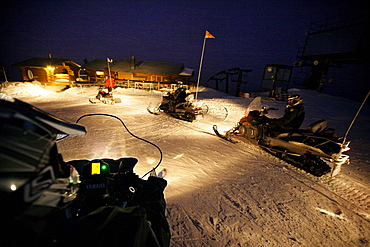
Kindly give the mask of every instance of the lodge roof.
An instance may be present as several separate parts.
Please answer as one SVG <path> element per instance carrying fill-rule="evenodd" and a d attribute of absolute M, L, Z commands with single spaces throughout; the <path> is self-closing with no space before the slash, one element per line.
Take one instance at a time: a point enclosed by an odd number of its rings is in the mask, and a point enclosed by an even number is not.
<path fill-rule="evenodd" d="M 192 76 L 193 69 L 185 68 L 183 63 L 166 62 L 144 61 L 137 61 L 134 59 L 129 60 L 121 60 L 113 61 L 110 65 L 110 69 L 114 71 L 126 73 L 151 73 L 158 74 L 179 75 Z M 69 59 L 55 58 L 43 58 L 35 57 L 13 64 L 13 66 L 18 67 L 36 67 L 45 68 L 49 66 L 54 66 L 59 65 L 63 63 L 68 63 L 73 64 L 78 67 L 82 67 L 80 65 L 74 62 Z M 108 64 L 106 59 L 96 59 L 82 66 L 83 68 L 87 69 L 104 70 L 108 70 Z M 134 69 L 131 69 L 132 61 L 135 64 Z"/>
<path fill-rule="evenodd" d="M 135 61 L 135 68 L 131 70 L 131 64 L 132 60 L 120 60 L 118 61 L 114 61 L 110 65 L 110 69 L 114 71 L 126 73 L 150 73 L 161 74 L 178 75 L 184 71 L 184 67 L 183 63 L 165 62 L 143 61 Z M 97 59 L 90 62 L 83 66 L 84 68 L 89 69 L 95 69 L 108 70 L 108 65 L 106 59 Z"/>
<path fill-rule="evenodd" d="M 20 67 L 43 67 L 54 66 L 59 65 L 63 63 L 71 63 L 78 67 L 82 67 L 69 59 L 55 58 L 44 58 L 34 57 L 14 64 L 11 66 Z"/>
<path fill-rule="evenodd" d="M 88 69 L 104 70 L 108 70 L 108 68 L 107 61 L 104 59 L 96 59 L 90 62 L 89 62 L 82 66 L 83 68 Z M 116 63 L 116 61 L 112 63 Z M 111 65 L 112 67 L 112 64 Z"/>
<path fill-rule="evenodd" d="M 181 73 L 185 66 L 181 63 L 161 62 L 143 61 L 136 69 L 135 67 L 135 72 L 145 73 L 149 73 L 168 74 L 177 75 Z"/>

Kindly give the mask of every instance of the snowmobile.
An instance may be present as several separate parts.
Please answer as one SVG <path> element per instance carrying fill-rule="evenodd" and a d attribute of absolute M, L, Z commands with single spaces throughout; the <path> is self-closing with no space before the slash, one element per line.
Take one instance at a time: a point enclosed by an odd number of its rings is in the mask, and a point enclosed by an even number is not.
<path fill-rule="evenodd" d="M 154 110 L 150 110 L 148 106 L 147 110 L 153 114 L 158 114 L 158 112 L 163 112 L 174 117 L 191 122 L 195 120 L 203 118 L 203 111 L 202 107 L 197 106 L 192 103 L 194 99 L 194 95 L 190 93 L 187 93 L 185 87 L 180 87 L 174 92 L 170 92 L 163 96 L 161 104 L 156 108 Z"/>
<path fill-rule="evenodd" d="M 224 134 L 219 133 L 216 125 L 213 126 L 214 132 L 220 137 L 233 142 L 239 140 L 251 143 L 260 147 L 275 156 L 292 164 L 297 167 L 318 177 L 320 177 L 331 172 L 331 176 L 337 175 L 340 171 L 342 165 L 349 162 L 349 156 L 342 153 L 349 150 L 349 141 L 338 135 L 333 128 L 327 128 L 327 120 L 322 119 L 313 123 L 306 129 L 300 129 L 296 131 L 292 131 L 287 133 L 273 133 L 269 128 L 268 117 L 265 116 L 270 109 L 261 105 L 261 97 L 257 97 L 251 103 L 246 112 L 246 116 L 240 119 L 236 126 L 231 129 Z M 255 109 L 258 105 L 262 106 L 258 109 Z"/>
<path fill-rule="evenodd" d="M 94 104 L 100 102 L 105 103 L 103 104 L 108 104 L 113 105 L 116 103 L 121 103 L 121 99 L 119 98 L 114 98 L 113 95 L 112 91 L 110 91 L 106 92 L 103 88 L 104 87 L 100 87 L 98 93 L 95 97 L 96 98 L 90 98 L 89 101 Z"/>
<path fill-rule="evenodd" d="M 165 201 L 163 192 L 168 182 L 155 172 L 162 160 L 162 152 L 158 146 L 131 133 L 121 119 L 113 115 L 105 114 L 88 114 L 80 117 L 76 122 L 77 124 L 82 118 L 94 116 L 103 116 L 116 118 L 131 136 L 151 145 L 158 149 L 160 157 L 157 165 L 141 177 L 134 172 L 134 168 L 138 162 L 137 157 L 105 158 L 96 158 L 90 159 L 91 155 L 99 155 L 95 152 L 88 155 L 84 159 L 71 160 L 65 163 L 70 167 L 70 175 L 69 180 L 72 186 L 78 186 L 76 199 L 68 207 L 71 220 L 75 222 L 61 240 L 61 246 L 69 246 L 77 239 L 82 240 L 83 245 L 91 246 L 118 245 L 120 240 L 124 240 L 123 246 L 149 246 L 164 247 L 169 246 L 170 238 L 169 226 L 165 214 Z M 113 157 L 120 152 L 112 149 L 108 154 Z M 95 139 L 98 132 L 89 137 Z M 109 233 L 110 238 L 104 235 Z M 148 175 L 148 179 L 142 179 Z"/>
<path fill-rule="evenodd" d="M 163 193 L 168 182 L 155 173 L 162 160 L 162 152 L 158 146 L 131 133 L 120 118 L 107 114 L 89 114 L 81 116 L 75 123 L 67 122 L 41 110 L 34 106 L 6 95 L 0 94 L 1 137 L 2 143 L 0 155 L 3 161 L 1 199 L 7 198 L 1 201 L 1 239 L 11 246 L 144 246 L 168 247 L 170 243 L 170 230 L 165 215 L 166 204 Z M 117 118 L 130 135 L 153 146 L 158 149 L 160 156 L 158 164 L 140 178 L 133 170 L 139 159 L 132 157 L 90 159 L 90 155 L 98 156 L 100 147 L 106 150 L 106 146 L 100 145 L 90 153 L 81 152 L 83 144 L 78 146 L 79 152 L 74 154 L 84 158 L 65 162 L 58 149 L 63 142 L 69 139 L 72 143 L 66 143 L 65 147 L 74 147 L 79 136 L 85 136 L 81 142 L 86 144 L 86 150 L 90 150 L 94 147 L 87 134 L 86 127 L 77 123 L 80 119 L 91 116 L 105 116 Z M 109 152 L 104 152 L 106 158 L 116 156 L 115 151 Z M 94 140 L 98 140 L 94 134 L 101 132 L 99 128 L 97 132 L 89 136 Z M 92 131 L 97 121 L 86 121 L 92 125 Z M 63 154 L 76 151 L 68 148 Z M 142 178 L 150 174 L 147 180 Z M 118 150 L 118 154 L 123 154 Z"/>

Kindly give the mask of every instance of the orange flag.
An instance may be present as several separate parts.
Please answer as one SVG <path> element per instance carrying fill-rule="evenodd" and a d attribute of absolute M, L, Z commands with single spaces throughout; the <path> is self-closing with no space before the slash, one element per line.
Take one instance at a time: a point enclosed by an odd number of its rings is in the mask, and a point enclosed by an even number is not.
<path fill-rule="evenodd" d="M 205 37 L 206 38 L 215 38 L 211 33 L 206 30 Z"/>

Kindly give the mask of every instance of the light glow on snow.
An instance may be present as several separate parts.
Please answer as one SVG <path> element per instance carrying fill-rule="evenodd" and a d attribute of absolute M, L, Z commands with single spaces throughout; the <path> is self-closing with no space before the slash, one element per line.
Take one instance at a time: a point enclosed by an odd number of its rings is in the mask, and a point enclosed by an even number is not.
<path fill-rule="evenodd" d="M 165 190 L 165 197 L 168 203 L 166 210 L 171 229 L 172 241 L 176 246 L 192 245 L 197 246 L 260 246 L 262 242 L 267 246 L 361 246 L 370 241 L 369 234 L 370 196 L 368 191 L 370 180 L 370 109 L 367 103 L 347 136 L 351 140 L 350 149 L 347 153 L 352 161 L 342 166 L 342 171 L 333 179 L 314 177 L 276 158 L 272 157 L 258 148 L 247 144 L 233 144 L 216 137 L 212 130 L 212 125 L 216 123 L 220 132 L 226 131 L 233 127 L 243 115 L 252 98 L 238 98 L 205 88 L 199 94 L 199 99 L 207 103 L 215 114 L 226 107 L 229 115 L 223 122 L 219 117 L 207 116 L 201 120 L 189 123 L 166 116 L 149 114 L 146 109 L 150 103 L 157 104 L 161 102 L 162 92 L 118 88 L 114 90 L 114 96 L 121 98 L 123 103 L 112 105 L 107 105 L 100 103 L 90 104 L 88 99 L 96 95 L 98 87 L 80 88 L 72 88 L 60 93 L 51 93 L 43 98 L 29 93 L 34 85 L 26 83 L 2 89 L 7 93 L 32 104 L 61 118 L 74 122 L 81 116 L 88 113 L 105 113 L 120 117 L 135 135 L 151 141 L 160 147 L 163 153 L 162 163 L 156 170 L 157 174 L 163 171 L 168 184 Z M 151 170 L 159 160 L 158 151 L 127 134 L 118 121 L 111 118 L 94 118 L 80 124 L 87 125 L 88 136 L 93 137 L 88 141 L 86 137 L 69 137 L 59 142 L 59 150 L 66 161 L 74 159 L 92 159 L 99 155 L 107 158 L 136 157 L 139 161 L 134 170 L 140 176 Z M 328 127 L 335 128 L 338 134 L 343 135 L 346 131 L 361 102 L 325 95 L 314 91 L 295 89 L 294 93 L 303 95 L 306 115 L 302 128 L 306 128 L 312 123 L 323 118 L 328 120 Z M 286 102 L 263 98 L 261 102 L 279 110 L 269 112 L 269 117 L 282 117 Z M 362 189 L 351 187 L 346 181 L 358 180 L 366 186 Z M 45 90 L 39 87 L 39 91 Z"/>

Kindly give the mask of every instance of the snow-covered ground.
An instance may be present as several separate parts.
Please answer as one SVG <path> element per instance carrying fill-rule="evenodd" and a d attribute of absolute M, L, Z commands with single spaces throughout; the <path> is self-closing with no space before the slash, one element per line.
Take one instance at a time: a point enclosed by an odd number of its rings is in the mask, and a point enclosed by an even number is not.
<path fill-rule="evenodd" d="M 153 115 L 148 113 L 146 108 L 150 104 L 159 104 L 163 92 L 116 88 L 114 96 L 121 98 L 122 103 L 111 105 L 89 103 L 88 98 L 96 96 L 97 87 L 72 88 L 60 93 L 51 92 L 30 83 L 18 83 L 2 89 L 3 92 L 30 103 L 59 117 L 74 122 L 84 114 L 111 114 L 121 118 L 133 134 L 157 145 L 163 151 L 163 160 L 156 172 L 163 172 L 168 183 L 165 193 L 167 204 L 167 216 L 171 227 L 172 235 L 171 246 L 370 246 L 370 110 L 369 104 L 365 105 L 349 133 L 351 163 L 342 167 L 341 173 L 333 178 L 326 176 L 318 178 L 304 172 L 248 144 L 233 144 L 216 137 L 212 130 L 212 125 L 217 124 L 220 131 L 227 131 L 243 116 L 245 109 L 252 100 L 247 98 L 238 98 L 207 88 L 201 88 L 198 99 L 209 107 L 210 114 L 200 121 L 191 123 L 179 120 L 163 115 Z M 160 158 L 158 149 L 129 135 L 117 119 L 101 115 L 82 118 L 79 123 L 86 126 L 88 133 L 86 137 L 70 137 L 59 142 L 59 149 L 66 161 L 74 159 L 89 159 L 105 157 L 115 158 L 128 156 L 139 158 L 139 163 L 134 171 L 142 176 L 157 164 Z M 344 135 L 361 103 L 308 90 L 291 89 L 289 93 L 297 93 L 303 95 L 306 112 L 306 119 L 302 127 L 307 127 L 310 123 L 323 118 L 328 120 L 328 126 L 336 129 L 338 133 Z M 270 112 L 270 117 L 281 117 L 286 103 L 264 98 L 263 103 L 280 110 Z M 222 113 L 226 108 L 229 114 L 227 119 L 223 119 Z"/>

